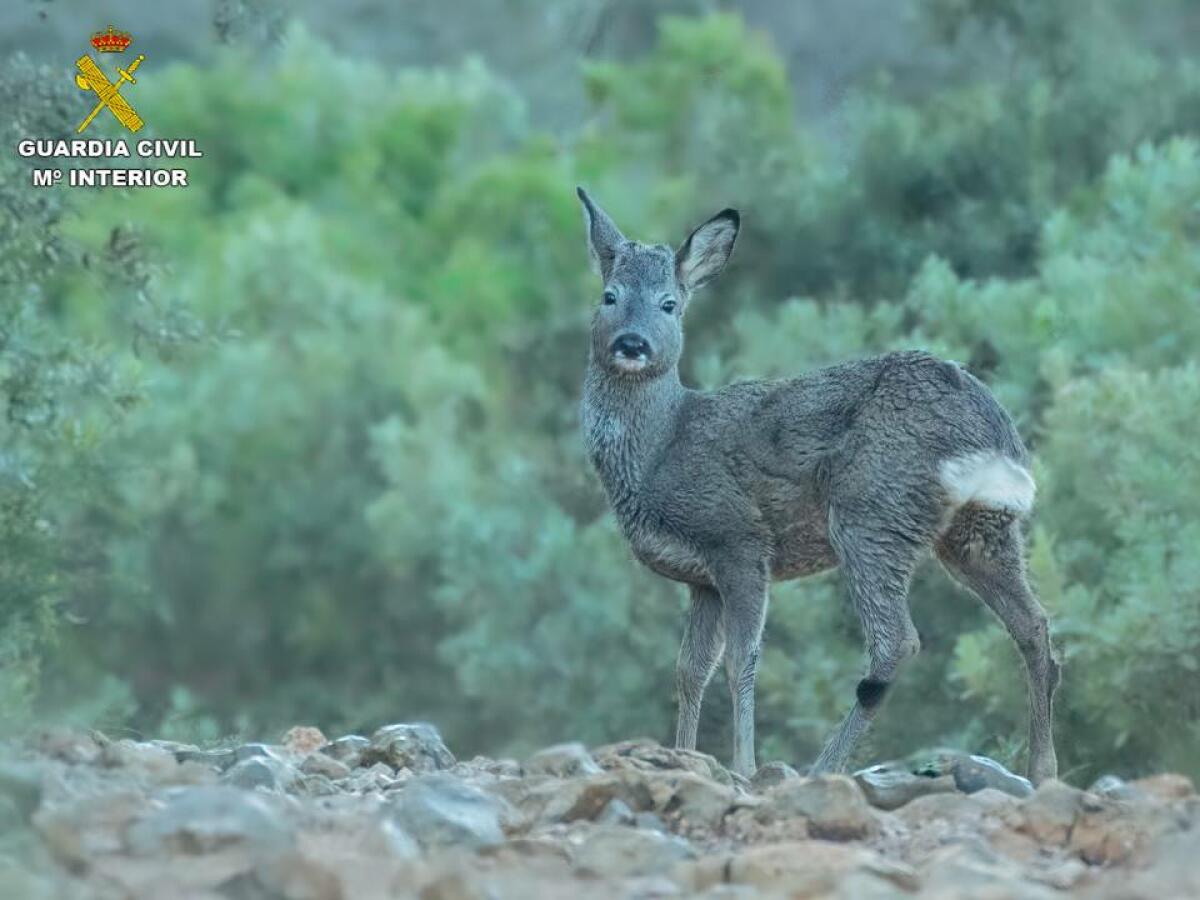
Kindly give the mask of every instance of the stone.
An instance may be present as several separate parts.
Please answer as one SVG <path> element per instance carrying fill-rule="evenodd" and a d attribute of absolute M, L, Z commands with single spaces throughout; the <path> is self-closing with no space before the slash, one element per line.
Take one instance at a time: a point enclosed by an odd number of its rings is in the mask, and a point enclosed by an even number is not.
<path fill-rule="evenodd" d="M 951 844 L 936 850 L 923 860 L 921 870 L 924 880 L 921 896 L 943 900 L 956 900 L 963 897 L 985 897 L 991 900 L 1051 900 L 1059 896 L 1057 892 L 1026 878 L 1021 871 L 979 842 Z"/>
<path fill-rule="evenodd" d="M 0 798 L 4 798 L 10 804 L 16 820 L 22 822 L 28 821 L 41 802 L 43 795 L 42 775 L 37 766 L 27 763 L 0 762 Z"/>
<path fill-rule="evenodd" d="M 1126 874 L 1110 873 L 1110 880 L 1116 882 L 1110 891 L 1102 896 L 1111 900 L 1125 900 L 1131 898 L 1200 898 L 1200 865 L 1196 864 L 1200 856 L 1200 831 L 1193 829 L 1166 836 L 1154 845 L 1145 864 L 1131 870 Z"/>
<path fill-rule="evenodd" d="M 516 760 L 509 758 L 493 759 L 477 755 L 470 760 L 458 762 L 451 770 L 457 774 L 461 774 L 467 777 L 474 777 L 480 775 L 489 775 L 504 778 L 517 778 L 522 776 L 522 767 Z"/>
<path fill-rule="evenodd" d="M 1030 796 L 1034 791 L 1033 785 L 1028 779 L 1011 772 L 997 762 L 986 757 L 975 755 L 969 755 L 955 762 L 952 772 L 957 788 L 965 793 L 971 794 L 986 788 L 992 788 L 1020 798 Z"/>
<path fill-rule="evenodd" d="M 761 792 L 785 781 L 800 778 L 799 773 L 796 769 L 784 762 L 775 761 L 766 763 L 758 768 L 750 780 L 750 785 L 753 790 Z"/>
<path fill-rule="evenodd" d="M 274 805 L 264 796 L 225 785 L 171 788 L 161 796 L 161 804 L 126 828 L 126 843 L 133 854 L 143 856 L 167 852 L 188 854 L 207 853 L 236 843 L 262 851 L 280 850 L 294 845 L 295 832 Z"/>
<path fill-rule="evenodd" d="M 645 830 L 663 832 L 668 832 L 669 830 L 662 818 L 653 812 L 643 811 L 635 814 L 633 824 L 637 828 Z"/>
<path fill-rule="evenodd" d="M 1088 788 L 1088 792 L 1099 796 L 1122 800 L 1136 800 L 1139 795 L 1138 791 L 1130 786 L 1126 781 L 1113 774 L 1107 774 L 1100 777 Z"/>
<path fill-rule="evenodd" d="M 1173 773 L 1162 773 L 1132 781 L 1132 787 L 1144 794 L 1162 801 L 1182 800 L 1195 795 L 1195 788 L 1191 779 L 1184 775 Z"/>
<path fill-rule="evenodd" d="M 642 739 L 616 743 L 595 748 L 592 755 L 603 769 L 613 771 L 629 770 L 646 771 L 682 769 L 732 787 L 735 781 L 730 773 L 713 756 L 698 751 L 664 747 L 651 740 Z"/>
<path fill-rule="evenodd" d="M 776 843 L 746 848 L 733 856 L 714 854 L 706 857 L 682 874 L 694 891 L 702 891 L 724 882 L 751 886 L 772 896 L 807 898 L 842 896 L 859 898 L 894 897 L 913 891 L 920 885 L 915 870 L 904 864 L 890 861 L 867 849 L 819 841 L 801 841 Z M 851 879 L 854 884 L 853 892 L 838 892 Z"/>
<path fill-rule="evenodd" d="M 123 835 L 129 824 L 148 810 L 146 798 L 138 791 L 114 790 L 101 794 L 79 796 L 63 802 L 45 803 L 32 815 L 32 823 L 55 858 L 71 871 L 85 868 L 95 857 L 116 853 L 124 848 Z"/>
<path fill-rule="evenodd" d="M 613 799 L 619 799 L 635 813 L 655 809 L 655 800 L 645 777 L 635 772 L 607 773 L 580 779 L 550 781 L 537 787 L 532 795 L 527 795 L 521 808 L 536 820 L 545 823 L 595 820 Z"/>
<path fill-rule="evenodd" d="M 176 776 L 180 764 L 173 752 L 152 743 L 143 743 L 123 739 L 106 744 L 102 749 L 98 761 L 100 765 L 111 768 L 124 768 L 156 780 L 163 780 Z"/>
<path fill-rule="evenodd" d="M 228 769 L 220 778 L 223 783 L 249 790 L 261 789 L 269 791 L 284 791 L 289 789 L 299 780 L 296 770 L 287 763 L 270 756 L 245 758 Z"/>
<path fill-rule="evenodd" d="M 635 814 L 625 802 L 618 798 L 613 797 L 604 807 L 600 813 L 595 819 L 596 823 L 619 825 L 632 825 L 635 821 Z"/>
<path fill-rule="evenodd" d="M 326 737 L 318 728 L 311 726 L 293 726 L 283 735 L 282 744 L 285 749 L 299 755 L 307 755 L 317 751 L 322 747 L 328 744 Z"/>
<path fill-rule="evenodd" d="M 895 810 L 921 796 L 938 793 L 952 793 L 958 789 L 953 775 L 919 775 L 912 772 L 903 763 L 892 762 L 872 766 L 854 773 L 853 778 L 862 790 L 868 802 L 874 807 L 888 811 Z"/>
<path fill-rule="evenodd" d="M 1033 787 L 1029 780 L 1013 773 L 997 762 L 987 757 L 969 754 L 963 751 L 943 748 L 929 752 L 916 753 L 903 763 L 913 775 L 934 777 L 953 775 L 957 789 L 966 793 L 974 793 L 989 787 L 1017 797 L 1027 797 L 1033 793 Z"/>
<path fill-rule="evenodd" d="M 373 855 L 381 854 L 400 859 L 415 859 L 419 855 L 420 849 L 416 841 L 391 818 L 385 815 L 373 817 L 359 836 L 359 847 Z"/>
<path fill-rule="evenodd" d="M 390 766 L 383 763 L 377 763 L 368 768 L 353 770 L 350 776 L 342 780 L 341 785 L 346 790 L 362 793 L 387 790 L 396 782 L 395 773 Z"/>
<path fill-rule="evenodd" d="M 843 775 L 826 775 L 812 778 L 787 781 L 773 788 L 763 795 L 763 801 L 755 816 L 761 821 L 802 816 L 807 822 L 808 832 L 811 836 L 828 840 L 842 841 L 866 838 L 877 831 L 877 823 L 862 792 L 853 780 Z"/>
<path fill-rule="evenodd" d="M 413 779 L 388 802 L 389 814 L 395 823 L 412 836 L 426 849 L 450 846 L 457 846 L 473 850 L 501 843 L 504 839 L 500 821 L 507 812 L 502 801 L 496 797 L 447 775 L 434 774 Z"/>
<path fill-rule="evenodd" d="M 108 739 L 98 732 L 86 733 L 63 727 L 53 727 L 42 730 L 35 738 L 37 750 L 46 755 L 73 764 L 90 764 L 96 762 L 101 753 L 103 745 L 109 743 Z"/>
<path fill-rule="evenodd" d="M 306 775 L 302 774 L 288 789 L 292 793 L 313 797 L 325 797 L 338 795 L 340 791 L 338 786 L 326 776 L 320 774 Z"/>
<path fill-rule="evenodd" d="M 1083 810 L 1083 792 L 1060 781 L 1052 779 L 1041 784 L 1034 795 L 1016 807 L 1016 830 L 1032 838 L 1041 845 L 1064 845 Z"/>
<path fill-rule="evenodd" d="M 670 871 L 681 861 L 694 858 L 695 852 L 687 841 L 675 835 L 620 826 L 600 826 L 590 830 L 575 850 L 574 861 L 577 871 L 586 875 L 610 877 L 623 877 L 661 874 Z"/>
<path fill-rule="evenodd" d="M 370 745 L 370 739 L 360 735 L 347 735 L 338 738 L 320 748 L 320 752 L 353 768 L 357 767 L 363 753 Z"/>
<path fill-rule="evenodd" d="M 409 769 L 414 772 L 424 773 L 447 769 L 456 764 L 455 758 L 445 746 L 437 729 L 429 723 L 387 725 L 379 729 L 372 735 L 369 746 L 362 751 L 362 766 L 382 762 L 396 769 Z"/>
<path fill-rule="evenodd" d="M 210 750 L 200 750 L 193 747 L 174 751 L 175 759 L 181 763 L 192 763 L 206 766 L 216 770 L 222 772 L 238 762 L 238 757 L 234 749 Z"/>
<path fill-rule="evenodd" d="M 350 776 L 352 769 L 344 763 L 321 752 L 314 752 L 309 755 L 300 766 L 300 771 L 307 775 L 321 775 L 329 779 L 336 781 Z"/>
<path fill-rule="evenodd" d="M 603 771 L 593 758 L 584 745 L 580 743 L 563 743 L 540 750 L 527 759 L 522 766 L 523 774 L 541 774 L 562 777 L 599 774 Z"/>
<path fill-rule="evenodd" d="M 240 745 L 233 750 L 234 756 L 236 762 L 257 758 L 278 758 L 278 756 L 268 744 L 253 742 Z"/>
<path fill-rule="evenodd" d="M 918 827 L 932 822 L 943 821 L 959 826 L 977 827 L 979 822 L 989 814 L 1000 814 L 1018 806 L 1019 802 L 1012 796 L 993 789 L 985 789 L 973 795 L 964 795 L 956 791 L 931 794 L 916 798 L 896 811 L 896 817 L 908 827 Z"/>
<path fill-rule="evenodd" d="M 661 807 L 663 813 L 677 820 L 682 828 L 691 825 L 712 829 L 719 826 L 727 813 L 738 804 L 738 798 L 733 789 L 688 772 L 675 776 L 669 799 Z"/>

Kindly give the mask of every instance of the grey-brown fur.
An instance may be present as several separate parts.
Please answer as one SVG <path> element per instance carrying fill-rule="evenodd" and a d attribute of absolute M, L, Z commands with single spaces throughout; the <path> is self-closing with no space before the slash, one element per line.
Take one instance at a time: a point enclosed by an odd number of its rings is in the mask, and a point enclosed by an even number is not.
<path fill-rule="evenodd" d="M 865 634 L 869 663 L 854 706 L 814 765 L 814 771 L 842 771 L 903 661 L 920 649 L 906 600 L 910 577 L 921 555 L 933 550 L 952 575 L 982 599 L 1009 629 L 1027 664 L 1031 713 L 1029 773 L 1035 782 L 1056 775 L 1057 766 L 1051 735 L 1052 697 L 1059 678 L 1044 614 L 1025 578 L 1019 521 L 1033 499 L 1027 454 L 1011 421 L 984 385 L 957 365 L 921 352 L 903 352 L 834 366 L 791 379 L 738 383 L 708 393 L 685 388 L 678 378 L 683 315 L 694 291 L 718 274 L 732 250 L 741 220 L 727 209 L 696 229 L 678 250 L 628 241 L 581 188 L 590 250 L 605 286 L 595 311 L 582 406 L 583 431 L 588 451 L 635 556 L 657 573 L 689 586 L 692 603 L 677 664 L 678 746 L 694 748 L 702 693 L 722 658 L 733 699 L 735 771 L 754 772 L 754 684 L 770 583 L 840 566 Z"/>

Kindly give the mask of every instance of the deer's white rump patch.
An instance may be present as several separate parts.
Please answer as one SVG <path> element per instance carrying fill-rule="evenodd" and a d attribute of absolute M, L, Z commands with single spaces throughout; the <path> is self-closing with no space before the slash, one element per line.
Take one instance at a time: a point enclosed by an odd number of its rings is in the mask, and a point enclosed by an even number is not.
<path fill-rule="evenodd" d="M 1036 489 L 1032 476 L 1024 467 L 995 451 L 980 451 L 944 460 L 939 469 L 940 480 L 955 507 L 971 502 L 1024 515 L 1032 509 Z"/>

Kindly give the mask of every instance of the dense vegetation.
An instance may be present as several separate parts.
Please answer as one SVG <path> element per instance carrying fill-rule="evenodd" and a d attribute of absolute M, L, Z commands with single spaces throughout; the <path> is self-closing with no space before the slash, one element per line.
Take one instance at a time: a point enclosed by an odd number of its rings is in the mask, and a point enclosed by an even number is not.
<path fill-rule="evenodd" d="M 1036 456 L 1041 503 L 1031 531 L 1031 567 L 1067 661 L 1059 711 L 1060 759 L 1069 778 L 1170 767 L 1200 775 L 1200 698 L 1185 686 L 1200 670 L 1200 361 L 1200 86 L 1200 70 L 1142 48 L 1114 18 L 1072 16 L 1068 3 L 926 2 L 931 49 L 967 58 L 965 33 L 988 34 L 1009 49 L 1003 75 L 896 89 L 886 73 L 854 90 L 835 129 L 796 121 L 788 73 L 767 39 L 730 15 L 662 19 L 655 49 L 634 61 L 581 64 L 589 111 L 581 127 L 550 133 L 533 124 L 519 93 L 481 66 L 397 72 L 341 57 L 297 28 L 264 63 L 233 47 L 201 70 L 183 64 L 139 86 L 159 136 L 196 136 L 204 152 L 185 191 L 35 192 L 9 157 L 0 177 L 0 711 L 13 722 L 48 716 L 197 739 L 306 721 L 335 730 L 421 715 L 439 722 L 454 747 L 520 750 L 559 739 L 669 738 L 681 591 L 634 566 L 582 456 L 575 407 L 596 283 L 588 269 L 573 185 L 583 181 L 633 237 L 669 240 L 721 205 L 739 205 L 747 225 L 731 268 L 690 314 L 687 378 L 698 384 L 788 373 L 885 349 L 920 346 L 969 364 L 1012 410 Z M 1023 677 L 1004 631 L 931 564 L 913 587 L 914 617 L 925 639 L 873 736 L 875 752 L 894 755 L 941 741 L 1014 759 L 1024 737 Z M 834 575 L 776 589 L 759 691 L 762 756 L 806 762 L 849 702 L 861 663 L 859 631 Z M 73 111 L 34 74 L 12 65 L 2 87 L 38 120 L 13 122 L 11 134 L 68 132 Z M 727 755 L 725 691 L 712 688 L 701 744 Z"/>

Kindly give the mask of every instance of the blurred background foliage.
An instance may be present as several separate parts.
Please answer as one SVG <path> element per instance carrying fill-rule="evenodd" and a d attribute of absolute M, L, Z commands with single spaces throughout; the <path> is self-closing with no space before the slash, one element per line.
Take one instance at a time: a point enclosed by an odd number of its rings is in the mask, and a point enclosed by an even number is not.
<path fill-rule="evenodd" d="M 744 377 L 777 376 L 891 348 L 924 347 L 968 364 L 1009 406 L 1036 455 L 1041 504 L 1031 529 L 1030 565 L 1068 664 L 1058 706 L 1060 755 L 1068 779 L 1173 768 L 1200 776 L 1200 577 L 1200 148 L 1200 71 L 1184 52 L 1188 4 L 1048 4 L 1030 0 L 913 1 L 903 35 L 843 80 L 834 105 L 815 104 L 793 50 L 815 40 L 826 3 L 775 4 L 776 29 L 755 27 L 769 4 L 667 4 L 676 14 L 656 17 L 634 2 L 586 3 L 590 18 L 543 13 L 579 40 L 552 49 L 526 26 L 540 4 L 514 3 L 462 61 L 449 37 L 407 66 L 348 50 L 323 32 L 253 3 L 217 4 L 218 49 L 138 81 L 150 136 L 196 137 L 205 158 L 189 162 L 191 188 L 180 191 L 33 191 L 26 161 L 0 160 L 0 712 L 11 728 L 51 719 L 196 741 L 312 721 L 333 732 L 424 716 L 438 723 L 457 752 L 519 753 L 550 741 L 672 736 L 674 664 L 682 591 L 637 568 L 622 542 L 580 448 L 576 408 L 596 281 L 588 269 L 573 184 L 586 183 L 632 237 L 674 241 L 715 208 L 738 205 L 747 224 L 732 266 L 691 312 L 685 378 L 705 387 Z M 1001 628 L 930 563 L 913 586 L 914 616 L 925 639 L 871 740 L 876 757 L 947 743 L 1017 761 L 1026 729 L 1021 664 Z M 862 664 L 859 630 L 835 575 L 776 587 L 760 685 L 761 757 L 807 763 L 849 703 Z M 68 79 L 20 59 L 0 73 L 6 148 L 22 136 L 69 135 L 79 111 Z M 714 684 L 703 722 L 702 748 L 726 756 L 726 691 Z M 439 36 L 436 16 L 417 3 L 413 29 Z"/>

